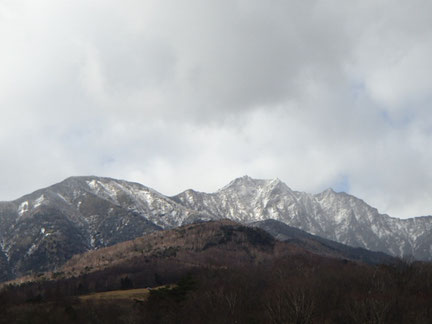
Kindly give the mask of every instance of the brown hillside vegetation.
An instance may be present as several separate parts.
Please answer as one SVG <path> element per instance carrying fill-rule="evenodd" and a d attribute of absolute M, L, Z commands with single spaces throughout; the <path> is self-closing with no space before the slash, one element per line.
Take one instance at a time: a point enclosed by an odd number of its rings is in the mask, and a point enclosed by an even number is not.
<path fill-rule="evenodd" d="M 31 276 L 22 277 L 3 284 L 17 283 L 21 284 L 26 282 L 77 277 L 117 267 L 137 267 L 141 264 L 146 264 L 146 269 L 156 266 L 182 268 L 207 267 L 224 267 L 239 264 L 265 262 L 276 257 L 298 254 L 312 254 L 355 261 L 359 260 L 358 255 L 350 253 L 353 249 L 344 250 L 328 244 L 324 244 L 313 237 L 304 237 L 283 242 L 276 240 L 264 230 L 254 227 L 246 227 L 230 220 L 221 220 L 192 224 L 165 231 L 158 231 L 133 240 L 124 242 L 108 247 L 73 256 L 68 262 L 54 272 L 42 273 Z M 382 262 L 394 262 L 393 258 L 386 256 Z M 369 254 L 373 255 L 375 253 L 364 250 Z"/>
<path fill-rule="evenodd" d="M 176 267 L 192 268 L 197 267 L 223 267 L 251 263 L 255 264 L 264 262 L 276 257 L 298 254 L 316 254 L 329 257 L 351 260 L 351 256 L 346 254 L 342 251 L 330 248 L 311 240 L 282 242 L 275 239 L 265 231 L 258 228 L 252 228 L 241 225 L 230 220 L 221 220 L 188 225 L 171 230 L 155 232 L 131 241 L 122 242 L 113 246 L 87 252 L 73 257 L 62 267 L 53 273 L 41 274 L 36 277 L 28 277 L 17 279 L 20 283 L 30 280 L 43 280 L 75 277 L 99 271 L 104 271 L 108 268 L 128 266 L 132 264 L 169 263 Z"/>
<path fill-rule="evenodd" d="M 218 266 L 235 262 L 253 261 L 259 262 L 273 254 L 277 241 L 264 231 L 245 227 L 229 220 L 202 223 L 189 225 L 167 231 L 156 232 L 134 240 L 121 243 L 114 246 L 93 251 L 80 255 L 75 256 L 62 267 L 61 271 L 74 275 L 82 273 L 85 269 L 94 271 L 121 264 L 128 260 L 145 257 L 156 258 L 173 258 L 191 265 L 199 265 Z M 221 254 L 219 250 L 224 250 Z"/>
<path fill-rule="evenodd" d="M 183 267 L 187 268 L 200 267 L 222 267 L 252 263 L 260 263 L 277 256 L 309 253 L 307 250 L 294 244 L 281 242 L 276 240 L 266 232 L 260 229 L 247 227 L 229 220 L 222 220 L 189 225 L 166 231 L 155 232 L 134 240 L 120 243 L 113 246 L 92 251 L 72 257 L 67 263 L 55 272 L 20 278 L 12 282 L 23 283 L 27 281 L 35 281 L 75 277 L 89 274 L 100 271 L 105 271 L 109 268 L 124 267 L 140 264 L 155 264 L 170 263 L 174 267 Z M 332 256 L 340 256 L 336 254 Z"/>

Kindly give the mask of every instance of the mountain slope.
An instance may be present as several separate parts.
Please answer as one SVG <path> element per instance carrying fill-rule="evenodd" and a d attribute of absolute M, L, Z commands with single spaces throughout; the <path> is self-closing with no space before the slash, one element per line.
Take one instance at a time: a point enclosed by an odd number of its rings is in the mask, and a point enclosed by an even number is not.
<path fill-rule="evenodd" d="M 138 237 L 152 231 L 174 227 L 193 220 L 199 216 L 196 212 L 189 210 L 157 192 L 140 184 L 107 178 L 89 177 L 71 177 L 62 182 L 38 191 L 11 202 L 0 202 L 0 238 L 1 242 L 0 261 L 4 259 L 8 262 L 0 262 L 5 277 L 21 275 L 30 271 L 46 271 L 63 263 L 75 254 L 92 249 L 111 245 Z"/>
<path fill-rule="evenodd" d="M 156 260 L 169 259 L 185 265 L 196 267 L 219 266 L 232 265 L 238 263 L 252 263 L 271 258 L 276 254 L 284 253 L 288 254 L 294 250 L 306 253 L 303 248 L 279 249 L 277 245 L 283 242 L 278 242 L 267 232 L 258 228 L 247 227 L 226 219 L 217 221 L 203 222 L 182 226 L 174 229 L 152 233 L 133 240 L 124 242 L 108 247 L 74 256 L 60 270 L 73 276 L 79 275 L 85 269 L 89 269 L 93 272 L 121 265 L 137 258 L 147 260 L 151 259 Z"/>
<path fill-rule="evenodd" d="M 370 264 L 377 264 L 392 263 L 396 261 L 396 259 L 384 253 L 371 251 L 363 248 L 356 248 L 320 237 L 315 235 L 310 234 L 297 228 L 292 227 L 281 222 L 271 219 L 267 220 L 255 222 L 249 225 L 265 230 L 278 240 L 295 244 L 319 255 L 344 258 L 351 260 L 364 262 Z"/>
<path fill-rule="evenodd" d="M 175 272 L 182 269 L 203 268 L 223 268 L 241 265 L 261 264 L 269 261 L 273 262 L 282 258 L 294 255 L 312 259 L 340 259 L 370 263 L 391 263 L 395 259 L 382 254 L 365 250 L 362 256 L 351 251 L 356 249 L 313 236 L 276 221 L 267 221 L 256 223 L 252 226 L 246 226 L 227 219 L 215 221 L 203 222 L 186 225 L 173 229 L 151 233 L 130 241 L 76 255 L 57 270 L 56 274 L 48 273 L 32 278 L 20 278 L 19 282 L 38 280 L 77 278 L 95 273 L 102 277 L 101 273 L 124 272 L 123 277 L 128 276 L 136 270 L 142 271 L 162 266 L 165 270 Z M 291 238 L 283 241 L 276 239 L 269 233 L 275 225 L 282 225 L 285 235 L 289 231 L 294 233 L 295 240 L 290 233 Z"/>

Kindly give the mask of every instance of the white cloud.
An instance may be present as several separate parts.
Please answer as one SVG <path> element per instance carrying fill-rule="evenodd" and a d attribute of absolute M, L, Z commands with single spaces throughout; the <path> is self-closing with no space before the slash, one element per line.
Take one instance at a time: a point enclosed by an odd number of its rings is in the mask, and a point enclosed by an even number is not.
<path fill-rule="evenodd" d="M 174 194 L 189 187 L 205 191 L 216 190 L 235 177 L 247 174 L 256 177 L 279 177 L 294 189 L 316 192 L 330 186 L 345 188 L 392 216 L 406 217 L 431 213 L 432 174 L 429 167 L 431 162 L 432 118 L 429 112 L 431 100 L 431 4 L 426 1 L 358 1 L 342 4 L 338 1 L 205 1 L 106 1 L 2 0 L 0 4 L 0 182 L 0 199 L 10 199 L 72 175 L 93 174 L 124 178 L 141 182 L 167 194 Z"/>

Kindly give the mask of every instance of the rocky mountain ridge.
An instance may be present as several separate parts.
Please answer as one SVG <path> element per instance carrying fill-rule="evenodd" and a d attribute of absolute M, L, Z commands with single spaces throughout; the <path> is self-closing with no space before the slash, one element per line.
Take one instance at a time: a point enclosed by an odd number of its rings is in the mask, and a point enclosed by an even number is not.
<path fill-rule="evenodd" d="M 270 180 L 257 180 L 246 176 L 236 179 L 215 193 L 202 193 L 192 190 L 187 190 L 173 197 L 168 197 L 141 184 L 101 177 L 73 177 L 10 202 L 0 202 L 0 279 L 19 276 L 26 273 L 50 270 L 64 263 L 75 254 L 133 239 L 148 233 L 164 229 L 169 229 L 198 221 L 227 218 L 245 224 L 268 219 L 274 219 L 316 235 L 356 247 L 361 247 L 376 251 L 381 251 L 397 256 L 412 255 L 420 259 L 432 259 L 432 217 L 426 217 L 402 220 L 379 214 L 377 210 L 356 197 L 328 190 L 316 195 L 294 191 L 278 179 Z"/>
<path fill-rule="evenodd" d="M 192 190 L 188 190 L 172 198 L 176 201 L 191 209 L 201 212 L 205 212 L 214 217 L 221 215 L 234 220 L 246 223 L 270 219 L 274 219 L 316 235 L 345 244 L 356 247 L 361 247 L 375 251 L 381 251 L 398 257 L 411 256 L 420 259 L 429 260 L 432 256 L 432 216 L 403 219 L 393 218 L 385 214 L 381 214 L 362 200 L 346 193 L 338 193 L 330 188 L 318 194 L 311 194 L 292 190 L 284 183 L 278 179 L 268 180 L 258 180 L 245 176 L 235 180 L 215 193 L 200 193 Z"/>

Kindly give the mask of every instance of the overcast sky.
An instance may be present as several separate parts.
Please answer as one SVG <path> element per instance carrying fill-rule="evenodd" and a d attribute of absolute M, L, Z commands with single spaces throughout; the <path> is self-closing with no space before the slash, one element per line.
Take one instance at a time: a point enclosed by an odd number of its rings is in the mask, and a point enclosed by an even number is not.
<path fill-rule="evenodd" d="M 293 189 L 315 193 L 331 187 L 360 197 L 383 213 L 402 218 L 432 214 L 432 2 L 428 0 L 281 1 L 239 0 L 102 0 L 0 0 L 0 200 L 10 200 L 73 175 L 100 175 L 140 182 L 170 196 L 188 188 L 210 192 L 218 189 L 234 178 L 247 174 L 256 178 L 279 178 Z"/>

